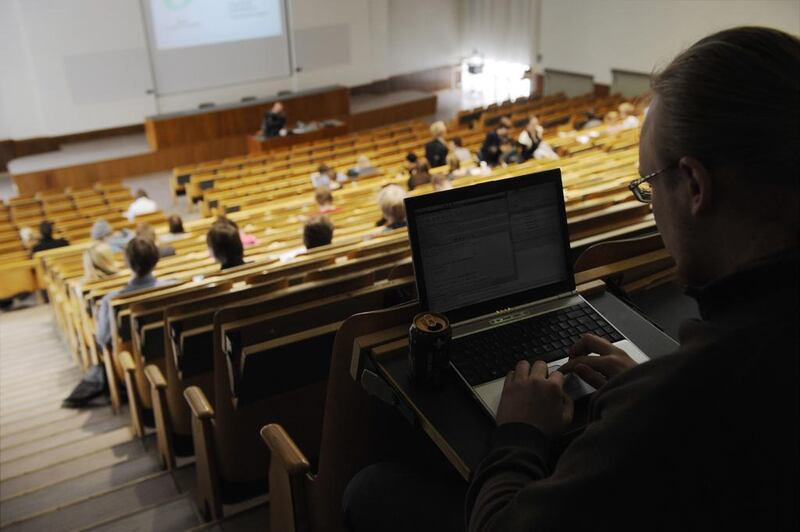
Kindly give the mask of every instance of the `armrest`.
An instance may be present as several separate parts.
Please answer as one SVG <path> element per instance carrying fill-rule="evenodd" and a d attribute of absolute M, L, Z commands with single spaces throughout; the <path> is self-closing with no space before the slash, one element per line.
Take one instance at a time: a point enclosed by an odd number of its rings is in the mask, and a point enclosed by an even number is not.
<path fill-rule="evenodd" d="M 191 386 L 184 391 L 184 395 L 194 416 L 202 420 L 214 417 L 214 410 L 208 401 L 202 390 L 196 386 Z"/>
<path fill-rule="evenodd" d="M 277 424 L 270 424 L 263 427 L 260 432 L 262 438 L 270 449 L 273 459 L 277 459 L 283 464 L 286 471 L 289 476 L 294 477 L 307 474 L 310 468 L 309 462 L 291 438 L 281 426 Z"/>
<path fill-rule="evenodd" d="M 160 389 L 166 389 L 167 384 L 160 370 L 157 366 L 153 365 L 147 365 L 144 369 L 144 373 L 150 384 L 153 388 Z"/>
<path fill-rule="evenodd" d="M 133 360 L 132 356 L 129 351 L 125 350 L 120 352 L 119 357 L 120 363 L 124 372 L 135 371 L 135 364 Z"/>

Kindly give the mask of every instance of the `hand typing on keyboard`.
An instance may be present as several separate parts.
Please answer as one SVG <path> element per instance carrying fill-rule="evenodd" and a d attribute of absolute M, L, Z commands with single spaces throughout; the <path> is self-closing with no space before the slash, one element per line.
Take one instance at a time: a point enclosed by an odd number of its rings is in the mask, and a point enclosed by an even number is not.
<path fill-rule="evenodd" d="M 547 364 L 542 360 L 538 360 L 531 366 L 527 360 L 521 360 L 516 364 L 515 369 L 509 372 L 505 381 L 496 416 L 497 425 L 515 422 L 524 423 L 534 426 L 547 436 L 554 436 L 562 433 L 572 420 L 574 409 L 573 400 L 563 391 L 564 375 L 557 371 L 549 375 Z"/>
<path fill-rule="evenodd" d="M 588 384 L 597 389 L 603 386 L 608 380 L 630 368 L 636 366 L 637 362 L 630 357 L 627 353 L 607 340 L 591 334 L 584 334 L 569 350 L 569 361 L 560 367 L 558 371 L 566 374 L 573 373 L 581 378 Z M 601 356 L 589 356 L 593 353 Z"/>

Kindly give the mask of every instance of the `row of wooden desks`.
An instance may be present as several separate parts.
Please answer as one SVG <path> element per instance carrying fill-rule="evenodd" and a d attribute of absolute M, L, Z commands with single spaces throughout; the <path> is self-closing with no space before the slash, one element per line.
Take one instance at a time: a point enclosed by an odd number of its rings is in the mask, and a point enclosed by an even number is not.
<path fill-rule="evenodd" d="M 408 369 L 408 327 L 391 328 L 368 336 L 357 338 L 354 347 L 354 364 L 351 372 L 369 391 L 394 404 L 409 420 L 426 434 L 464 478 L 468 479 L 488 449 L 489 440 L 495 422 L 453 373 L 449 373 L 442 387 L 434 391 L 411 385 Z M 600 291 L 584 297 L 627 337 L 652 359 L 675 351 L 677 343 L 643 316 L 608 291 Z M 577 401 L 575 425 L 568 436 L 573 438 L 585 422 L 588 402 L 587 397 Z M 386 386 L 376 385 L 376 378 Z"/>

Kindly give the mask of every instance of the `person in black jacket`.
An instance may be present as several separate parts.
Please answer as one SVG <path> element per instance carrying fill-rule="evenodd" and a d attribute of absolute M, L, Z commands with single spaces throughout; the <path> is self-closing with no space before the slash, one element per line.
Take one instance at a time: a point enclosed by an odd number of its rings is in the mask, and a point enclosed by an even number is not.
<path fill-rule="evenodd" d="M 640 177 L 629 186 L 638 200 L 651 203 L 661 236 L 676 265 L 680 280 L 698 303 L 702 319 L 685 321 L 680 330 L 680 347 L 675 353 L 638 365 L 625 352 L 594 336 L 586 335 L 571 349 L 569 362 L 550 375 L 544 362 L 520 362 L 506 378 L 490 450 L 473 474 L 466 496 L 466 525 L 471 532 L 561 530 L 795 530 L 798 525 L 798 339 L 800 256 L 800 117 L 797 79 L 784 73 L 800 70 L 800 39 L 774 29 L 747 27 L 717 32 L 688 48 L 652 79 L 653 99 L 644 123 L 640 145 Z M 557 442 L 573 416 L 573 403 L 563 390 L 565 379 L 579 377 L 598 389 L 589 405 L 589 421 L 584 431 L 561 450 Z M 361 530 L 358 490 L 348 492 L 346 511 L 354 530 Z M 395 515 L 392 508 L 372 508 L 375 513 Z M 439 506 L 438 513 L 455 512 L 458 508 Z M 392 492 L 381 491 L 382 500 L 392 501 Z M 741 127 L 756 134 L 740 137 Z"/>
<path fill-rule="evenodd" d="M 501 150 L 501 145 L 509 139 L 510 121 L 507 117 L 503 117 L 494 131 L 490 131 L 486 136 L 479 153 L 480 160 L 485 162 L 492 167 L 501 163 L 500 159 L 502 155 Z"/>
<path fill-rule="evenodd" d="M 262 133 L 266 138 L 278 136 L 282 130 L 286 127 L 287 120 L 282 103 L 280 102 L 275 102 L 269 112 L 266 113 L 264 119 L 262 129 Z"/>
<path fill-rule="evenodd" d="M 45 220 L 41 222 L 39 227 L 40 233 L 40 238 L 38 243 L 31 248 L 31 256 L 37 252 L 67 246 L 69 245 L 69 241 L 63 238 L 53 239 L 53 226 L 51 222 Z"/>
<path fill-rule="evenodd" d="M 436 121 L 430 127 L 430 131 L 433 139 L 425 145 L 425 156 L 432 168 L 438 167 L 446 164 L 446 161 L 449 149 L 445 139 L 446 131 L 446 124 L 442 121 Z"/>

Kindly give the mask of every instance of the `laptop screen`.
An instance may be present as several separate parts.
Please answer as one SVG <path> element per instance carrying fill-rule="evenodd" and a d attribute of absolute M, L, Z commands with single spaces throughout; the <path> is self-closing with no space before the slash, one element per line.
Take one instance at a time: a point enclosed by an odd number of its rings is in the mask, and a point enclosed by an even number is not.
<path fill-rule="evenodd" d="M 472 309 L 483 312 L 486 305 L 497 305 L 493 310 L 516 305 L 574 289 L 562 189 L 559 169 L 530 175 L 495 181 L 407 199 L 406 203 L 415 269 L 421 301 L 426 309 L 447 313 L 461 309 Z"/>

